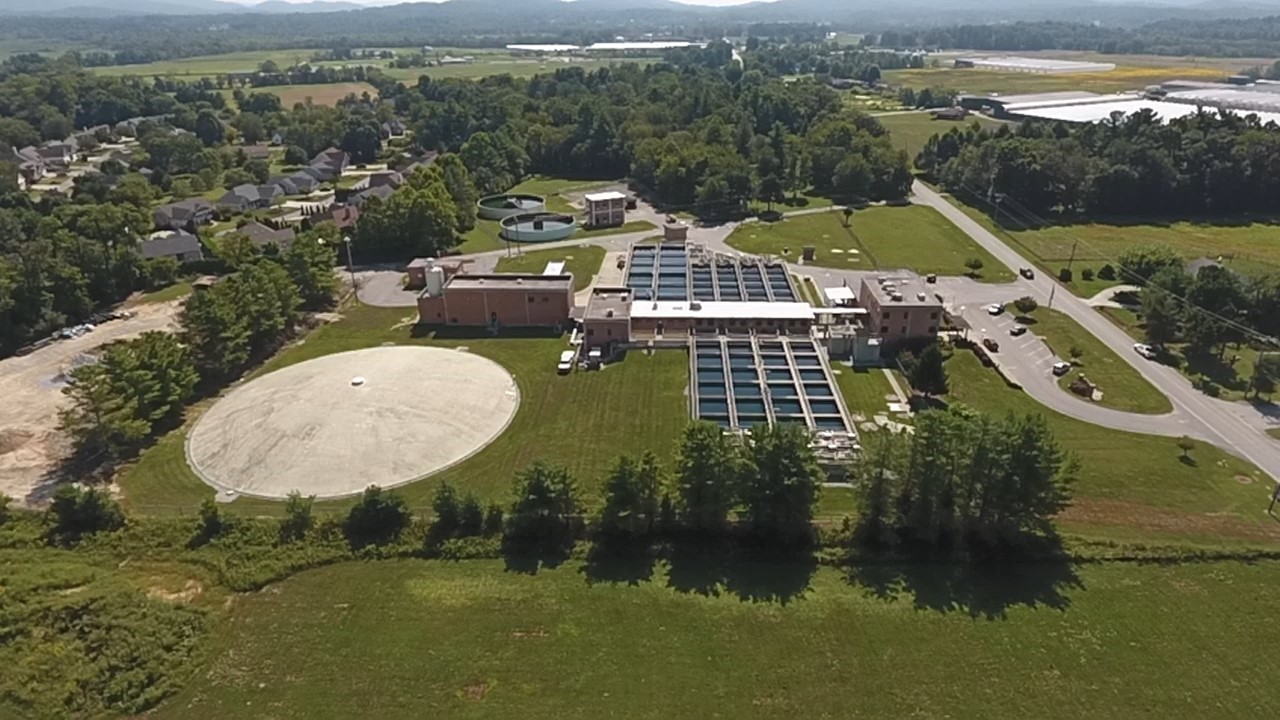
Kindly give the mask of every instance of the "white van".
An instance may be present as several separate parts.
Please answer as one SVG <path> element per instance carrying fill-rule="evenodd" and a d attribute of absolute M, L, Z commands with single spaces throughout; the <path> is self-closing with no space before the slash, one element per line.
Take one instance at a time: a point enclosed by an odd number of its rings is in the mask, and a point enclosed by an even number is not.
<path fill-rule="evenodd" d="M 572 350 L 566 350 L 561 353 L 557 367 L 558 374 L 568 374 L 571 370 L 576 352 Z"/>

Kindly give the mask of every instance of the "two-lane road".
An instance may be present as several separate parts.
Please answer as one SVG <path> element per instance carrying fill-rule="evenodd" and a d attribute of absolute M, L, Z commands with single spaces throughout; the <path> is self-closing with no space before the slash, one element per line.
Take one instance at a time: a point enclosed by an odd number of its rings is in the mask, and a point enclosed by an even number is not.
<path fill-rule="evenodd" d="M 1173 403 L 1175 412 L 1186 416 L 1183 420 L 1189 434 L 1201 437 L 1224 450 L 1254 463 L 1273 478 L 1280 478 L 1280 444 L 1263 432 L 1267 427 L 1280 427 L 1277 422 L 1244 403 L 1232 403 L 1207 397 L 1198 391 L 1176 370 L 1142 358 L 1134 352 L 1132 338 L 1087 304 L 1041 272 L 1034 280 L 1019 280 L 1040 303 L 1048 305 L 1051 295 L 1053 308 L 1069 316 L 1132 365 Z M 923 183 L 915 182 L 913 202 L 931 207 L 941 213 L 1001 262 L 1013 270 L 1034 265 L 1000 239 Z"/>

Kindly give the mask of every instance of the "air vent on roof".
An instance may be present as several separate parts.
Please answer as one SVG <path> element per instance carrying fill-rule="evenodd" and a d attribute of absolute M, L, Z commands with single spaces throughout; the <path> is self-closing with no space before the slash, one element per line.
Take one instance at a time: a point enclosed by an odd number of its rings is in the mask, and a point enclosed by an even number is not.
<path fill-rule="evenodd" d="M 610 309 L 609 308 L 606 312 L 606 318 L 610 318 L 614 317 L 614 310 Z"/>
<path fill-rule="evenodd" d="M 925 301 L 927 297 L 926 293 L 924 292 L 918 292 L 917 295 L 917 299 L 920 301 Z"/>
<path fill-rule="evenodd" d="M 702 302 L 694 301 L 690 303 L 690 310 L 696 311 L 702 309 Z"/>

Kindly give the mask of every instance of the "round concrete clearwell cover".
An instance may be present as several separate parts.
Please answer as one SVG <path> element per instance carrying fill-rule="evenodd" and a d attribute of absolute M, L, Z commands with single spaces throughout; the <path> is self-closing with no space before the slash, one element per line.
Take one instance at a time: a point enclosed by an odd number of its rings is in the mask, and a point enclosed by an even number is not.
<path fill-rule="evenodd" d="M 194 471 L 209 485 L 253 497 L 284 498 L 293 490 L 325 499 L 356 494 L 373 484 L 388 488 L 419 479 L 463 460 L 495 439 L 508 426 L 520 402 L 514 377 L 495 362 L 464 351 L 421 347 L 382 347 L 325 356 L 270 373 L 230 392 L 198 420 L 187 441 L 187 458 Z"/>

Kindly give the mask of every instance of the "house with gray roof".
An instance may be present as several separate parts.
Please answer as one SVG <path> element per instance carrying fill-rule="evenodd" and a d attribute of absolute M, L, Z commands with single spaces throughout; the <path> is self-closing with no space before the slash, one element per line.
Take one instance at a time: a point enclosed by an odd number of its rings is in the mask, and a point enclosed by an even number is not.
<path fill-rule="evenodd" d="M 351 189 L 357 193 L 378 187 L 388 186 L 394 189 L 399 187 L 404 184 L 405 180 L 401 173 L 394 171 L 379 171 L 366 176 L 356 183 Z"/>
<path fill-rule="evenodd" d="M 375 198 L 385 202 L 388 199 L 394 194 L 395 188 L 388 185 L 378 185 L 380 186 L 370 188 L 351 196 L 348 200 L 348 204 L 359 207 L 363 207 L 367 202 Z"/>
<path fill-rule="evenodd" d="M 319 186 L 319 182 L 312 176 L 303 172 L 299 172 L 286 176 L 278 176 L 269 180 L 268 184 L 279 187 L 283 195 L 303 195 L 315 191 Z"/>
<path fill-rule="evenodd" d="M 322 181 L 330 181 L 339 178 L 347 167 L 350 161 L 348 153 L 337 148 L 331 147 L 316 155 L 308 166 L 321 172 L 321 177 L 316 178 Z"/>
<path fill-rule="evenodd" d="M 140 254 L 145 259 L 152 259 L 166 257 L 170 257 L 182 262 L 190 262 L 202 260 L 203 256 L 201 244 L 196 235 L 183 231 L 166 234 L 158 234 L 149 239 L 143 241 L 140 246 Z"/>
<path fill-rule="evenodd" d="M 153 218 L 156 228 L 172 230 L 194 230 L 195 227 L 206 224 L 211 221 L 214 213 L 214 205 L 203 198 L 191 198 L 186 200 L 157 207 L 153 212 Z"/>
<path fill-rule="evenodd" d="M 275 199 L 284 194 L 279 186 L 270 184 L 262 185 L 243 184 L 234 187 L 221 197 L 216 204 L 219 210 L 225 212 L 245 212 L 249 210 L 269 207 Z"/>
<path fill-rule="evenodd" d="M 287 250 L 297 235 L 291 227 L 277 230 L 256 221 L 252 221 L 233 230 L 226 231 L 220 235 L 241 235 L 247 238 L 260 249 L 264 249 L 273 244 L 281 251 Z"/>

